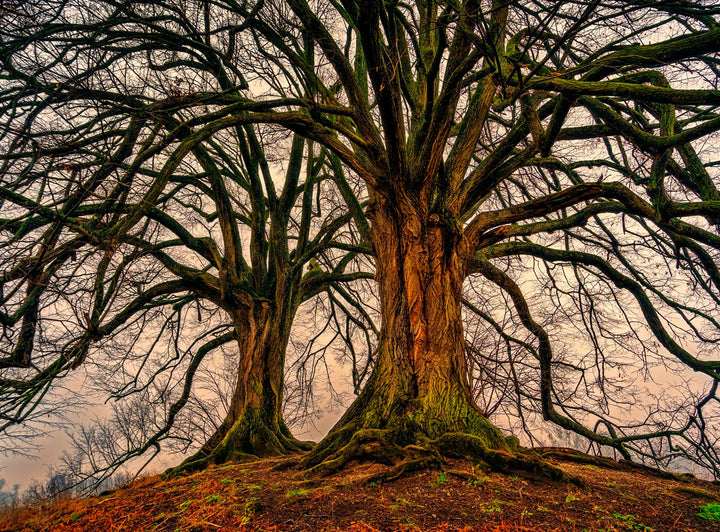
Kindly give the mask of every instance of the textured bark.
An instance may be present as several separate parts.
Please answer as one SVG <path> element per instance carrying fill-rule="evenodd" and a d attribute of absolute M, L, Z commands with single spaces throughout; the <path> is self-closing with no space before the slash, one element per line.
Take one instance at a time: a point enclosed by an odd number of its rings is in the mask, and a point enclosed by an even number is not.
<path fill-rule="evenodd" d="M 361 394 L 328 435 L 305 460 L 306 465 L 314 466 L 330 458 L 359 433 L 377 435 L 382 431 L 382 437 L 396 445 L 407 445 L 436 439 L 447 433 L 465 433 L 479 437 L 488 448 L 510 450 L 505 438 L 481 413 L 472 399 L 468 379 L 461 314 L 461 292 L 468 252 L 460 231 L 456 230 L 453 223 L 435 214 L 428 215 L 417 210 L 412 201 L 378 200 L 369 213 L 372 220 L 377 274 L 383 320 L 379 348 L 373 373 Z"/>
<path fill-rule="evenodd" d="M 238 313 L 232 317 L 238 334 L 239 352 L 236 383 L 227 414 L 223 422 L 197 453 L 184 461 L 175 471 L 183 471 L 200 469 L 212 463 L 217 464 L 252 457 L 263 457 L 281 455 L 308 449 L 311 444 L 296 440 L 284 422 L 282 414 L 282 400 L 285 350 L 288 342 L 288 327 L 278 315 L 272 311 L 268 302 L 259 302 L 248 312 Z"/>

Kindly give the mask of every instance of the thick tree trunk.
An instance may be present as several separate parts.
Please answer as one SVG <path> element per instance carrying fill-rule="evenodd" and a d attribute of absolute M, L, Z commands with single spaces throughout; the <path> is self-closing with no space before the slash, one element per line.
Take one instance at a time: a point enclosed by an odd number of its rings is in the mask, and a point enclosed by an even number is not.
<path fill-rule="evenodd" d="M 271 311 L 268 302 L 258 302 L 250 312 L 238 313 L 232 317 L 238 336 L 239 352 L 236 383 L 227 414 L 223 422 L 197 453 L 184 461 L 176 470 L 180 471 L 200 469 L 211 463 L 217 464 L 249 457 L 262 457 L 280 455 L 310 449 L 311 443 L 296 440 L 284 422 L 282 412 L 282 400 L 285 350 L 288 342 L 288 326 Z"/>
<path fill-rule="evenodd" d="M 368 429 L 400 446 L 435 439 L 447 433 L 462 433 L 478 436 L 489 449 L 508 450 L 508 445 L 502 434 L 483 416 L 472 399 L 468 379 L 461 314 L 461 293 L 467 254 L 460 230 L 436 214 L 424 216 L 411 205 L 394 198 L 392 202 L 378 203 L 369 214 L 372 219 L 377 275 L 381 302 L 382 324 L 380 343 L 373 373 L 363 391 L 339 422 L 305 461 L 310 467 L 330 458 L 358 432 Z"/>

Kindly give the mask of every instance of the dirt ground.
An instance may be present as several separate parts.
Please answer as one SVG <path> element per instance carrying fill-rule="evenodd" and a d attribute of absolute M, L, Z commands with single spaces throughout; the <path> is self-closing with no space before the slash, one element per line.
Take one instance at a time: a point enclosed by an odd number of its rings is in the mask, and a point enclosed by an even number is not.
<path fill-rule="evenodd" d="M 328 531 L 372 532 L 377 531 L 603 531 L 720 531 L 720 521 L 705 520 L 697 515 L 704 505 L 720 502 L 720 485 L 686 477 L 672 476 L 631 464 L 613 462 L 587 463 L 563 450 L 548 451 L 549 461 L 583 481 L 585 486 L 555 482 L 525 474 L 508 475 L 475 468 L 465 460 L 449 460 L 443 470 L 427 469 L 387 483 L 368 483 L 366 478 L 384 467 L 374 464 L 353 464 L 342 473 L 326 478 L 303 478 L 289 461 L 265 460 L 217 467 L 188 476 L 162 481 L 158 476 L 144 478 L 104 496 L 85 499 L 65 499 L 4 512 L 0 519 L 0 530 L 107 531 Z"/>

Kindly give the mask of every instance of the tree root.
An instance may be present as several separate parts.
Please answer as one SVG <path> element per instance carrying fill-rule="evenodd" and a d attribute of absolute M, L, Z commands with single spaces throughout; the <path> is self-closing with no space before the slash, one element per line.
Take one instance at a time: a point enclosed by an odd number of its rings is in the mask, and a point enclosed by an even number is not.
<path fill-rule="evenodd" d="M 311 467 L 307 472 L 323 476 L 327 476 L 337 472 L 353 459 L 366 460 L 370 459 L 391 466 L 404 457 L 402 449 L 392 442 L 390 431 L 383 429 L 361 429 L 353 435 L 348 443 L 337 451 L 331 454 L 318 464 Z"/>
<path fill-rule="evenodd" d="M 568 482 L 581 486 L 585 485 L 582 480 L 551 464 L 537 455 L 518 451 L 514 455 L 508 452 L 489 448 L 483 439 L 472 434 L 458 433 L 447 433 L 434 440 L 426 440 L 419 444 L 412 444 L 401 447 L 396 444 L 393 431 L 385 429 L 361 429 L 352 435 L 349 442 L 333 453 L 325 453 L 325 459 L 308 468 L 304 467 L 306 473 L 327 476 L 338 472 L 352 461 L 374 461 L 390 466 L 386 471 L 369 476 L 364 481 L 368 483 L 394 481 L 409 473 L 433 467 L 443 469 L 446 457 L 465 458 L 482 464 L 491 470 L 508 474 L 524 472 L 557 482 Z M 307 461 L 301 460 L 300 467 L 307 466 Z"/>
<path fill-rule="evenodd" d="M 513 473 L 522 471 L 551 480 L 561 482 L 569 482 L 582 487 L 584 483 L 581 479 L 562 470 L 534 454 L 512 454 L 505 451 L 491 449 L 486 446 L 482 439 L 470 434 L 458 433 L 447 433 L 431 443 L 445 456 L 463 457 L 478 460 L 486 464 L 492 470 L 504 473 Z"/>
<path fill-rule="evenodd" d="M 169 469 L 162 473 L 161 478 L 167 480 L 176 476 L 181 475 L 194 473 L 205 469 L 212 465 L 222 463 L 217 460 L 212 452 L 210 455 L 190 460 L 186 460 L 177 466 Z M 250 454 L 236 452 L 232 458 L 232 462 L 238 462 L 254 460 L 259 460 L 258 456 Z"/>
<path fill-rule="evenodd" d="M 261 427 L 254 432 L 252 428 L 240 433 L 239 437 L 232 437 L 236 434 L 227 435 L 211 452 L 206 454 L 199 451 L 175 467 L 167 470 L 163 474 L 163 478 L 171 478 L 180 474 L 187 474 L 202 470 L 212 465 L 218 465 L 229 462 L 237 462 L 252 461 L 269 456 L 283 456 L 313 449 L 314 443 L 301 441 L 281 433 L 274 432 L 266 427 Z"/>
<path fill-rule="evenodd" d="M 434 456 L 429 456 L 422 458 L 405 460 L 399 463 L 382 473 L 371 475 L 364 480 L 365 483 L 391 482 L 399 479 L 409 473 L 426 469 L 433 467 L 442 467 L 442 461 Z"/>
<path fill-rule="evenodd" d="M 635 470 L 661 478 L 679 481 L 686 481 L 694 477 L 690 474 L 682 474 L 665 471 L 642 464 L 621 459 L 618 461 L 608 457 L 590 455 L 574 449 L 558 447 L 547 447 L 543 448 L 534 449 L 533 452 L 544 458 L 552 457 L 582 464 L 594 465 L 603 468 L 617 470 Z"/>

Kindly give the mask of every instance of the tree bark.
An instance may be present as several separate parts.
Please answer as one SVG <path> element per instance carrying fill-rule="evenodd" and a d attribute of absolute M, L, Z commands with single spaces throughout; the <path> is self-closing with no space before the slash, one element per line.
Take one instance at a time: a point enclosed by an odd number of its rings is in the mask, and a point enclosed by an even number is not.
<path fill-rule="evenodd" d="M 282 455 L 309 449 L 312 443 L 295 440 L 283 419 L 282 404 L 285 352 L 289 336 L 289 327 L 267 301 L 256 302 L 249 311 L 238 312 L 232 316 L 238 336 L 239 357 L 236 373 L 237 379 L 227 414 L 223 422 L 200 450 L 177 467 L 175 471 L 198 470 L 208 465 L 240 460 L 249 457 L 262 457 Z"/>
<path fill-rule="evenodd" d="M 509 446 L 500 431 L 490 423 L 477 407 L 470 393 L 461 314 L 462 288 L 469 252 L 458 225 L 436 214 L 426 214 L 414 206 L 419 203 L 396 198 L 376 201 L 368 213 L 372 221 L 377 280 L 381 303 L 382 324 L 380 341 L 375 367 L 365 388 L 338 423 L 305 461 L 308 466 L 317 465 L 335 453 L 360 431 L 380 429 L 394 444 L 405 445 L 436 439 L 447 433 L 463 433 L 480 437 L 488 448 L 508 450 Z"/>

